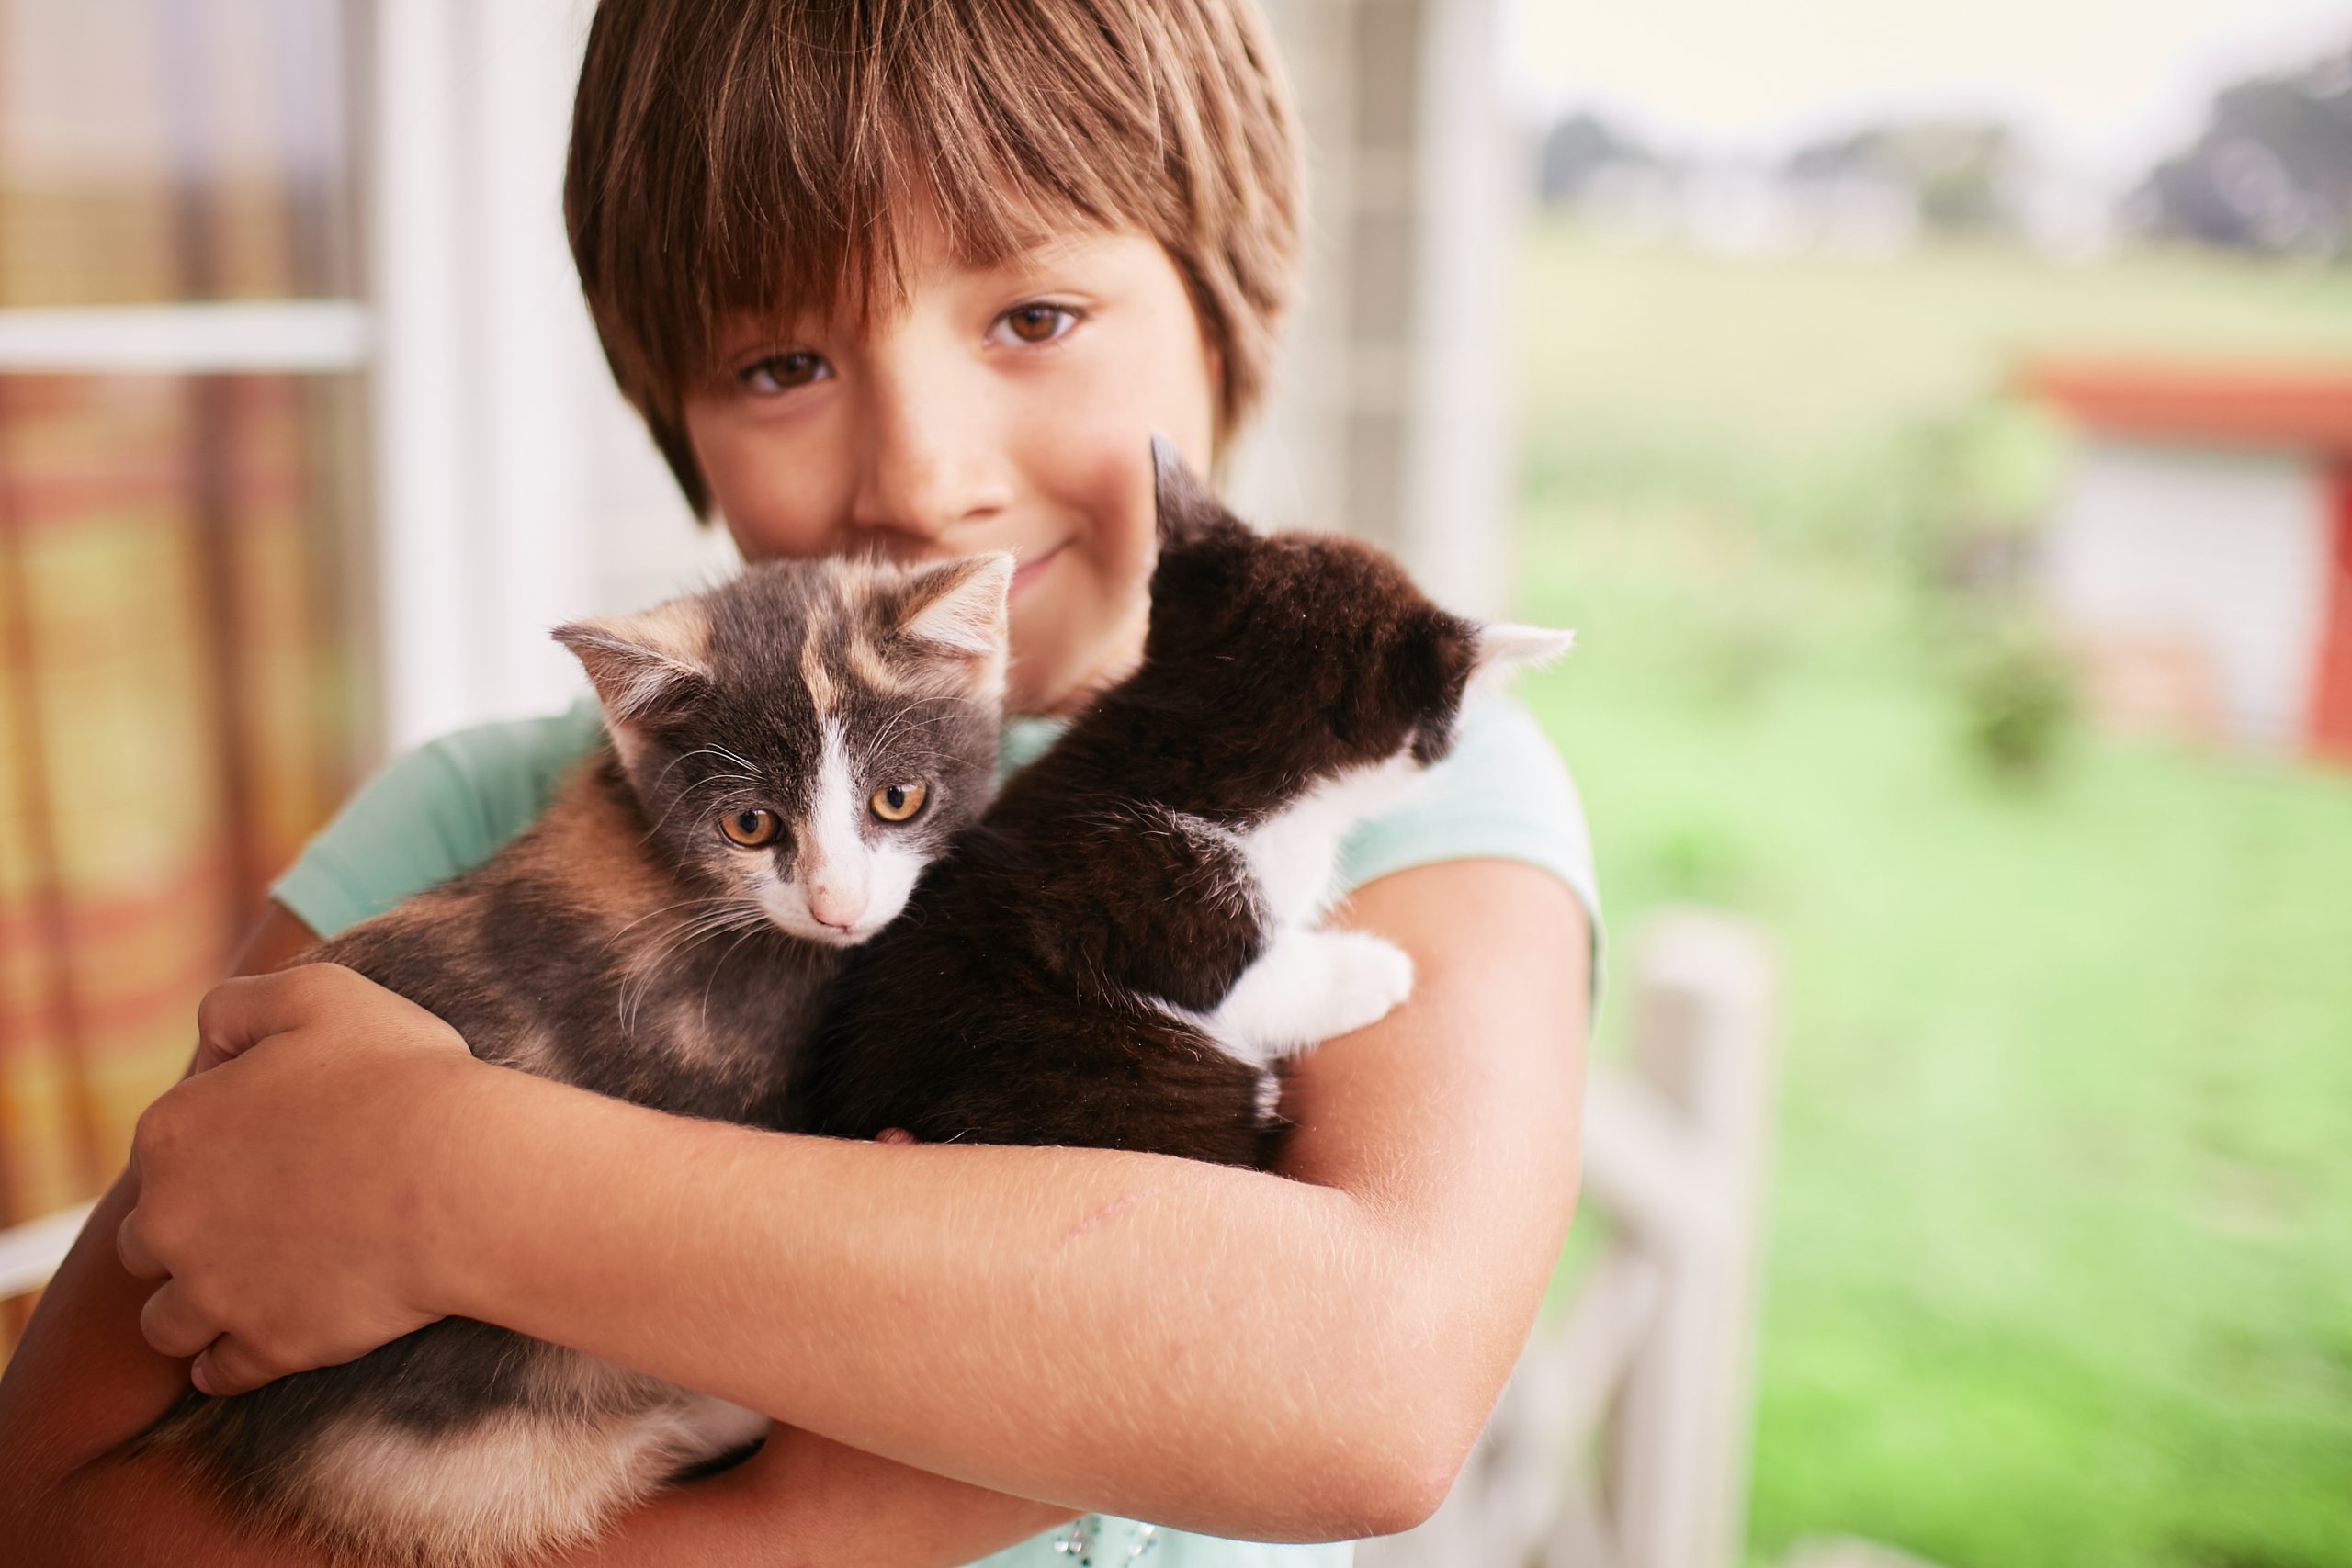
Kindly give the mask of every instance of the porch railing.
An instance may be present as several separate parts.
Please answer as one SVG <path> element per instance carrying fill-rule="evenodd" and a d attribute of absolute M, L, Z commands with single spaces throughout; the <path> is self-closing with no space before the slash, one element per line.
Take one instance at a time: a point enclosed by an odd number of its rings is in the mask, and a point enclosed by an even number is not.
<path fill-rule="evenodd" d="M 1360 1547 L 1359 1568 L 1731 1568 L 1741 1561 L 1766 1178 L 1775 1084 L 1776 961 L 1756 929 L 1723 914 L 1683 908 L 1654 916 L 1636 935 L 1633 1047 L 1624 1066 L 1595 1064 L 1586 1091 L 1581 1224 L 1600 1223 L 1609 1236 L 1563 1309 L 1539 1322 L 1488 1426 L 1444 1506 L 1419 1529 Z"/>

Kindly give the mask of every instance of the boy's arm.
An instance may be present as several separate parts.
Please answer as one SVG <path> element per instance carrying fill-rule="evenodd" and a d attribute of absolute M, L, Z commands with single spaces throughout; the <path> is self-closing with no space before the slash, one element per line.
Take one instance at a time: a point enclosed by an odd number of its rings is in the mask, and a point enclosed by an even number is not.
<path fill-rule="evenodd" d="M 237 1529 L 209 1493 L 166 1456 L 123 1462 L 107 1456 L 161 1416 L 187 1387 L 187 1362 L 153 1352 L 140 1336 L 140 1313 L 153 1286 L 128 1275 L 116 1255 L 115 1232 L 133 1204 L 137 1186 L 127 1172 L 104 1197 L 43 1297 L 0 1382 L 0 1535 L 22 1559 L 62 1568 L 167 1561 L 191 1568 L 237 1564 L 293 1568 L 321 1560 L 279 1538 L 260 1539 Z M 782 1427 L 759 1457 L 729 1474 L 670 1493 L 628 1519 L 615 1537 L 564 1560 L 582 1564 L 820 1563 L 854 1559 L 886 1568 L 958 1564 L 1050 1528 L 1071 1512 L 981 1491 Z M 316 936 L 283 908 L 272 904 L 236 967 L 241 975 L 268 972 L 312 944 Z"/>
<path fill-rule="evenodd" d="M 142 1219 L 142 1242 L 205 1276 L 230 1383 L 356 1352 L 332 1331 L 385 1309 L 475 1315 L 587 1349 L 779 1415 L 835 1439 L 976 1483 L 1231 1535 L 1302 1539 L 1371 1533 L 1409 1525 L 1440 1501 L 1516 1356 L 1573 1209 L 1589 943 L 1581 908 L 1563 883 L 1526 865 L 1489 860 L 1417 867 L 1359 890 L 1350 918 L 1400 942 L 1418 962 L 1417 994 L 1382 1022 L 1303 1058 L 1285 1103 L 1298 1118 L 1282 1177 L 1106 1150 L 854 1145 L 680 1120 L 439 1053 L 389 1046 L 356 976 L 289 976 L 222 996 L 218 1023 L 254 1049 L 183 1094 L 154 1145 L 173 1165 L 168 1208 Z M 218 1156 L 265 1128 L 289 1129 L 273 1180 Z M 356 1155 L 360 1100 L 408 1141 Z"/>

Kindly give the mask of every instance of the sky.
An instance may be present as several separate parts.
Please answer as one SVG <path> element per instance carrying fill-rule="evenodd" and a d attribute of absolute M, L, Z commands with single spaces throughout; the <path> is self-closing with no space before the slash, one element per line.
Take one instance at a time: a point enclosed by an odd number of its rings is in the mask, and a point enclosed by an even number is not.
<path fill-rule="evenodd" d="M 2088 177 L 2125 182 L 2195 135 L 2212 91 L 2227 82 L 2352 45 L 2352 0 L 1503 0 L 1517 12 L 1506 21 L 1504 50 L 1514 96 L 1538 110 L 1592 106 L 1672 147 L 1772 154 L 1815 135 L 1898 112 L 1996 112 L 2029 133 L 2052 156 Z"/>

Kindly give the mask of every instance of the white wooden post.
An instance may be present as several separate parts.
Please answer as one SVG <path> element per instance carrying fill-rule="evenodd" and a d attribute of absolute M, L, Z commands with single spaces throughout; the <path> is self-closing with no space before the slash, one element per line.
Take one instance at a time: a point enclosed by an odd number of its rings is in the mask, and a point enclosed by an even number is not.
<path fill-rule="evenodd" d="M 1561 1319 L 1538 1325 L 1482 1438 L 1443 1507 L 1419 1529 L 1359 1548 L 1359 1568 L 1728 1568 L 1741 1558 L 1760 1230 L 1773 1086 L 1774 964 L 1768 943 L 1752 927 L 1722 914 L 1683 908 L 1651 917 L 1636 937 L 1632 1070 L 1596 1066 L 1589 1080 L 1584 1122 L 1584 1203 L 1611 1237 Z"/>
<path fill-rule="evenodd" d="M 1747 1471 L 1750 1404 L 1765 1178 L 1773 1083 L 1774 964 L 1753 930 L 1720 915 L 1681 909 L 1655 919 L 1640 949 L 1634 1071 L 1684 1118 L 1704 1150 L 1702 1167 L 1690 1173 L 1708 1188 L 1702 1223 L 1685 1229 L 1664 1249 L 1668 1285 L 1653 1336 L 1632 1365 L 1610 1452 L 1611 1483 L 1623 1557 L 1630 1568 L 1723 1568 L 1740 1560 Z"/>

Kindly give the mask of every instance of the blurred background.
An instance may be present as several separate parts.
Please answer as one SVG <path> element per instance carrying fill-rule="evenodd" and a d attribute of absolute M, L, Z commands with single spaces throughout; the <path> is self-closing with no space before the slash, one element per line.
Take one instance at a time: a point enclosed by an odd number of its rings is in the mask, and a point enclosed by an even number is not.
<path fill-rule="evenodd" d="M 2352 1556 L 2352 5 L 2296 0 L 1269 0 L 1307 118 L 1316 172 L 1312 277 L 1270 418 L 1230 465 L 1236 499 L 1266 522 L 1343 524 L 1392 545 L 1462 607 L 1578 627 L 1579 651 L 1527 694 L 1585 788 L 1612 929 L 1588 1190 L 1546 1330 L 1566 1358 L 1493 1445 L 1561 1486 L 1527 1506 L 1464 1485 L 1464 1510 L 1535 1522 L 1473 1557 L 1432 1532 L 1419 1561 L 2324 1568 Z M 556 202 L 583 0 L 0 0 L 0 1225 L 70 1211 L 116 1170 L 134 1116 L 186 1059 L 194 999 L 226 964 L 270 876 L 387 752 L 463 724 L 560 706 L 576 675 L 544 629 L 571 615 L 643 604 L 725 564 L 724 540 L 694 527 L 605 373 L 565 257 Z M 1733 914 L 1774 978 L 1746 987 L 1723 1096 L 1681 1095 L 1736 1137 L 1677 1138 L 1616 1088 L 1657 1074 L 1645 918 L 1692 904 Z M 1645 1231 L 1649 1190 L 1708 1215 L 1710 1266 Z M 1657 1483 L 1624 1433 L 1679 1409 Z M 0 1294 L 40 1277 L 0 1244 Z M 1685 1362 L 1674 1322 L 1713 1348 Z"/>

